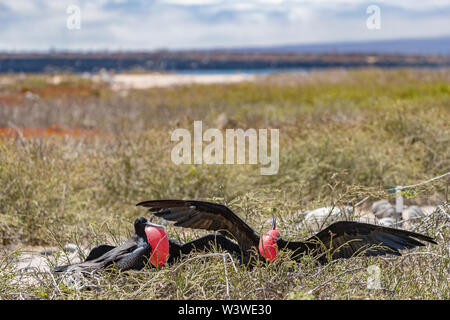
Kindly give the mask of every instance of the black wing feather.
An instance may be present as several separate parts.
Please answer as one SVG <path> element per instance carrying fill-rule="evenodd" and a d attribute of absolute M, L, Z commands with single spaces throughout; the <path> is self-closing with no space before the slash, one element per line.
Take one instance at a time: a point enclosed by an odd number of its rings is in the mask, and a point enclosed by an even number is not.
<path fill-rule="evenodd" d="M 279 238 L 279 248 L 286 248 L 295 252 L 295 257 L 301 257 L 296 253 L 303 253 L 318 254 L 320 259 L 330 252 L 332 259 L 347 258 L 360 254 L 368 256 L 376 256 L 390 254 L 401 256 L 399 250 L 410 249 L 424 245 L 420 240 L 436 244 L 433 238 L 413 232 L 358 222 L 342 221 L 335 223 L 303 242 L 299 241 L 285 241 Z M 175 221 L 175 226 L 216 231 L 229 235 L 225 231 L 230 232 L 238 242 L 243 252 L 258 246 L 259 235 L 241 219 L 227 207 L 221 204 L 202 201 L 188 200 L 154 200 L 139 203 L 136 205 L 150 208 L 150 212 L 155 212 L 155 216 L 171 221 Z"/>
<path fill-rule="evenodd" d="M 308 245 L 308 248 L 312 248 L 321 253 L 325 253 L 325 250 L 331 250 L 333 259 L 344 258 L 349 258 L 356 254 L 364 252 L 364 255 L 375 256 L 388 254 L 401 255 L 399 250 L 406 249 L 411 249 L 420 246 L 424 246 L 424 244 L 416 239 L 436 244 L 433 238 L 415 232 L 356 222 L 343 221 L 336 222 L 307 240 L 306 243 L 310 243 L 317 242 L 314 246 Z"/>
<path fill-rule="evenodd" d="M 179 226 L 196 229 L 201 229 L 214 231 L 218 231 L 227 236 L 232 235 L 244 251 L 258 245 L 259 235 L 230 209 L 224 205 L 205 201 L 187 200 L 154 200 L 137 203 L 137 206 L 148 207 L 150 212 L 155 212 L 155 216 L 163 218 L 170 221 L 175 221 L 175 226 Z"/>
<path fill-rule="evenodd" d="M 150 246 L 145 241 L 138 241 L 138 236 L 133 236 L 124 243 L 116 247 L 108 246 L 112 248 L 99 255 L 95 252 L 83 262 L 65 266 L 61 266 L 54 268 L 55 272 L 75 271 L 88 272 L 103 269 L 113 264 L 116 264 L 117 268 L 123 271 L 131 269 L 138 269 L 142 268 L 146 260 L 150 256 L 151 250 Z"/>

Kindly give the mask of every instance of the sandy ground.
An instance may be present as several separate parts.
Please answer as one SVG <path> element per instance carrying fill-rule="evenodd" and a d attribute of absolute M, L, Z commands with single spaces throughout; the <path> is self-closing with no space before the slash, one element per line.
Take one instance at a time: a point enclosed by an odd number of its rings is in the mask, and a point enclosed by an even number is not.
<path fill-rule="evenodd" d="M 17 273 L 16 278 L 21 281 L 25 281 L 29 283 L 34 283 L 37 281 L 36 274 L 50 271 L 50 265 L 49 260 L 55 261 L 56 257 L 54 256 L 57 252 L 58 249 L 49 247 L 26 247 L 22 248 L 16 248 L 15 250 L 19 251 L 20 255 L 16 257 L 14 266 Z M 67 263 L 67 256 L 72 263 L 82 262 L 81 261 L 77 252 L 71 252 L 66 250 L 65 253 L 60 255 L 58 260 L 60 265 L 63 265 Z"/>
<path fill-rule="evenodd" d="M 206 84 L 214 84 L 235 83 L 245 81 L 253 81 L 258 77 L 254 75 L 235 73 L 237 74 L 166 74 L 152 73 L 150 74 L 121 74 L 109 76 L 105 75 L 101 77 L 102 80 L 110 83 L 113 90 L 136 89 L 142 89 L 156 87 L 167 87 L 177 85 Z"/>

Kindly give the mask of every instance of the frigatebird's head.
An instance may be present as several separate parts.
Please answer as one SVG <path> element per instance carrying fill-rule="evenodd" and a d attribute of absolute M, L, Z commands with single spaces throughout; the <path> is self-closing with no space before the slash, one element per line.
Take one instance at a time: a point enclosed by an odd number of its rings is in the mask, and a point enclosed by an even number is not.
<path fill-rule="evenodd" d="M 136 234 L 146 240 L 151 247 L 152 251 L 149 260 L 152 265 L 156 267 L 162 267 L 166 263 L 169 253 L 169 246 L 168 237 L 163 227 L 163 226 L 155 224 L 149 221 L 145 217 L 141 217 L 136 220 L 134 225 L 135 227 Z"/>
<path fill-rule="evenodd" d="M 272 227 L 272 229 L 267 232 L 260 237 L 259 247 L 259 251 L 262 256 L 267 260 L 270 262 L 270 261 L 274 260 L 277 254 L 278 247 L 277 246 L 277 241 L 280 237 L 280 233 L 276 230 L 276 220 L 277 219 L 273 218 Z"/>

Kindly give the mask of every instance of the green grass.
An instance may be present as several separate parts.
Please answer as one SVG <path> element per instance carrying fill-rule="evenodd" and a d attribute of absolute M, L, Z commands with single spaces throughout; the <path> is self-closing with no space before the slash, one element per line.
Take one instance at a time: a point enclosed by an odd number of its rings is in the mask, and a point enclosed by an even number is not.
<path fill-rule="evenodd" d="M 308 237 L 308 230 L 295 230 L 289 214 L 326 205 L 354 204 L 370 194 L 370 201 L 391 196 L 386 194 L 386 185 L 408 185 L 448 172 L 450 167 L 450 72 L 446 70 L 367 70 L 314 72 L 308 76 L 291 74 L 274 75 L 258 82 L 223 85 L 202 85 L 130 91 L 124 96 L 102 85 L 69 76 L 58 85 L 46 83 L 46 76 L 15 77 L 12 82 L 0 88 L 0 94 L 23 95 L 26 90 L 41 96 L 31 101 L 25 99 L 18 105 L 0 104 L 0 127 L 41 128 L 55 125 L 100 131 L 97 136 L 68 136 L 0 138 L 0 242 L 4 253 L 0 255 L 0 298 L 15 300 L 20 292 L 24 298 L 115 298 L 164 299 L 193 298 L 226 299 L 223 259 L 219 257 L 194 260 L 176 270 L 176 266 L 165 268 L 157 274 L 149 269 L 128 274 L 105 273 L 96 280 L 97 290 L 77 291 L 60 283 L 56 287 L 50 275 L 38 275 L 38 284 L 16 283 L 16 272 L 10 268 L 12 249 L 19 245 L 62 246 L 70 241 L 86 247 L 107 242 L 121 243 L 131 231 L 134 219 L 147 213 L 133 205 L 142 200 L 169 198 L 213 199 L 229 205 L 259 231 L 270 227 L 266 220 L 273 215 L 286 220 L 279 226 L 285 238 Z M 448 214 L 439 215 L 422 230 L 438 239 L 439 245 L 418 250 L 430 253 L 399 258 L 361 258 L 337 262 L 315 276 L 321 270 L 310 261 L 295 266 L 287 257 L 272 265 L 258 267 L 251 271 L 239 266 L 237 273 L 227 264 L 231 298 L 322 299 L 366 298 L 403 299 L 448 299 L 449 241 Z M 233 120 L 236 128 L 280 128 L 280 169 L 276 176 L 259 176 L 259 166 L 243 165 L 174 165 L 170 160 L 171 148 L 170 131 L 180 127 L 192 130 L 193 120 L 203 120 L 203 128 L 214 127 L 217 118 L 222 112 Z M 408 192 L 407 204 L 441 204 L 445 202 L 447 181 L 443 180 Z M 364 284 L 368 276 L 367 267 L 374 264 L 381 268 L 384 290 L 367 290 Z M 204 233 L 185 231 L 170 227 L 169 234 L 183 242 Z M 133 296 L 137 289 L 155 276 L 157 277 Z M 328 280 L 332 281 L 312 293 L 308 292 Z M 336 278 L 340 273 L 359 268 Z"/>

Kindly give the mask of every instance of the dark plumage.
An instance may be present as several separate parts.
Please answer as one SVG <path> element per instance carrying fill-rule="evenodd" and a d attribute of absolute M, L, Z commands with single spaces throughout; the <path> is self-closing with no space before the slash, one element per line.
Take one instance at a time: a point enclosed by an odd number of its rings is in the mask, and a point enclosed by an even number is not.
<path fill-rule="evenodd" d="M 134 222 L 135 234 L 124 243 L 117 247 L 104 244 L 98 246 L 92 249 L 84 262 L 63 266 L 58 266 L 54 268 L 54 272 L 67 272 L 73 271 L 90 272 L 103 269 L 113 265 L 118 269 L 122 271 L 131 270 L 140 270 L 146 265 L 151 255 L 152 249 L 147 240 L 144 227 L 154 225 L 145 218 L 140 217 Z M 182 258 L 182 255 L 188 254 L 195 250 L 201 251 L 206 250 L 211 250 L 216 246 L 233 254 L 240 255 L 240 250 L 239 246 L 220 235 L 208 235 L 182 245 L 173 240 L 169 239 L 169 257 L 166 264 L 171 264 Z"/>
<path fill-rule="evenodd" d="M 70 265 L 54 267 L 54 271 L 57 272 L 73 271 L 77 270 L 85 272 L 90 272 L 96 270 L 105 268 L 113 264 L 120 270 L 139 269 L 144 266 L 151 252 L 151 248 L 146 239 L 145 231 L 144 230 L 148 223 L 147 219 L 142 217 L 137 219 L 134 224 L 135 234 L 124 243 L 121 245 L 116 247 L 107 245 L 101 245 L 92 249 L 85 261 L 80 263 Z"/>
<path fill-rule="evenodd" d="M 278 249 L 287 249 L 293 251 L 292 257 L 297 260 L 304 254 L 312 255 L 321 262 L 342 258 L 348 258 L 360 254 L 368 256 L 375 256 L 388 254 L 401 255 L 399 250 L 412 248 L 425 245 L 421 241 L 437 244 L 431 237 L 413 232 L 357 222 L 341 221 L 331 225 L 305 241 L 287 241 L 281 238 L 277 240 Z M 191 200 L 154 200 L 142 202 L 136 205 L 150 208 L 149 211 L 154 212 L 154 215 L 171 221 L 176 221 L 174 225 L 189 228 L 217 231 L 226 236 L 234 238 L 241 248 L 245 261 L 249 261 L 252 256 L 254 257 L 261 236 L 226 206 L 216 203 Z"/>

